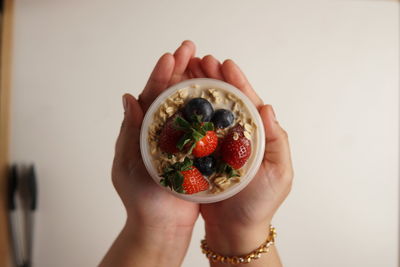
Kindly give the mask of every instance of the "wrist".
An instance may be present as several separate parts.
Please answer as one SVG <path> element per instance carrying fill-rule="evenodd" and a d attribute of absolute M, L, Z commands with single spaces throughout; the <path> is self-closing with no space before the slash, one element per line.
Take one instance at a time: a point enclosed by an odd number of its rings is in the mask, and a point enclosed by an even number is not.
<path fill-rule="evenodd" d="M 131 246 L 132 255 L 135 255 L 137 263 L 141 266 L 180 266 L 186 253 L 187 248 L 190 241 L 192 231 L 192 227 L 170 227 L 156 228 L 147 226 L 140 223 L 134 223 L 128 220 L 121 233 Z"/>
<path fill-rule="evenodd" d="M 211 225 L 206 223 L 205 227 L 206 229 L 206 238 L 208 246 L 213 250 L 223 255 L 230 256 L 235 256 L 242 255 L 248 253 L 256 248 L 265 241 L 269 233 L 269 229 L 270 221 L 265 221 L 265 222 L 249 226 L 240 226 L 232 224 L 224 225 Z"/>

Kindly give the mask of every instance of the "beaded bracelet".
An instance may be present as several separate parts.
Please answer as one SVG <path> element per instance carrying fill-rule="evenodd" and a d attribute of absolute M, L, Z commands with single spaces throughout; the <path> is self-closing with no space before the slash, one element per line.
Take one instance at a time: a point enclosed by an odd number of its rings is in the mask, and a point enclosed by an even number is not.
<path fill-rule="evenodd" d="M 213 262 L 218 262 L 230 264 L 242 264 L 249 263 L 253 260 L 255 260 L 261 257 L 262 253 L 266 253 L 269 252 L 269 247 L 275 243 L 276 231 L 274 227 L 270 225 L 270 229 L 267 240 L 261 244 L 258 248 L 245 255 L 237 256 L 224 256 L 211 250 L 207 244 L 206 239 L 201 240 L 201 245 L 202 253 L 205 254 L 208 259 Z"/>

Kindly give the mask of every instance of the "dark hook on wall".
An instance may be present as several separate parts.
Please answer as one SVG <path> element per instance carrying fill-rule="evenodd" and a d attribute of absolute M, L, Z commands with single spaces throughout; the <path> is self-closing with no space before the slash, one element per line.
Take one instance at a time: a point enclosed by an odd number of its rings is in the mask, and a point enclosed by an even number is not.
<path fill-rule="evenodd" d="M 13 164 L 9 170 L 9 179 L 8 202 L 10 234 L 10 241 L 14 265 L 18 267 L 32 267 L 33 230 L 34 220 L 34 213 L 37 208 L 37 181 L 35 169 L 33 165 L 27 166 Z"/>

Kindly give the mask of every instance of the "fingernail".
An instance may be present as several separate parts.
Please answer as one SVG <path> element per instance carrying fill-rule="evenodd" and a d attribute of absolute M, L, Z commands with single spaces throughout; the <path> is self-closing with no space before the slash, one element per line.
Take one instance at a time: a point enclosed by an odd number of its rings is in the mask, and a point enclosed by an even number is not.
<path fill-rule="evenodd" d="M 188 43 L 188 42 L 192 42 L 189 40 L 185 40 L 180 44 L 183 45 L 184 45 Z"/>
<path fill-rule="evenodd" d="M 277 120 L 275 112 L 272 106 L 271 105 L 271 109 L 274 120 L 277 122 Z"/>
<path fill-rule="evenodd" d="M 124 96 L 122 97 L 124 110 L 126 112 L 128 110 L 129 106 L 127 99 L 127 96 L 126 95 L 122 95 Z"/>

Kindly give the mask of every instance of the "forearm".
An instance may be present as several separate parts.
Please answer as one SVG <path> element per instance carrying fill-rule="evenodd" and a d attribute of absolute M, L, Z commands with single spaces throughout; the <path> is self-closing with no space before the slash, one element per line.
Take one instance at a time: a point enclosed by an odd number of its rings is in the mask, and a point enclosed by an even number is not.
<path fill-rule="evenodd" d="M 269 233 L 269 229 L 268 224 L 264 224 L 257 227 L 246 228 L 242 228 L 231 226 L 223 227 L 206 225 L 206 238 L 208 246 L 211 250 L 225 256 L 238 256 L 245 255 L 249 253 L 265 242 Z M 210 261 L 210 267 L 227 267 L 234 266 L 238 267 L 242 266 L 251 267 L 281 267 L 282 265 L 275 245 L 271 245 L 269 248 L 269 252 L 265 253 L 261 253 L 261 257 L 245 264 L 231 265 L 224 263 Z"/>
<path fill-rule="evenodd" d="M 183 229 L 149 229 L 145 227 L 137 227 L 130 225 L 129 227 L 125 226 L 103 259 L 99 266 L 102 267 L 116 266 L 123 267 L 134 267 L 138 266 L 143 267 L 176 266 L 180 266 L 186 253 L 188 245 L 190 241 L 192 230 L 191 228 Z"/>

